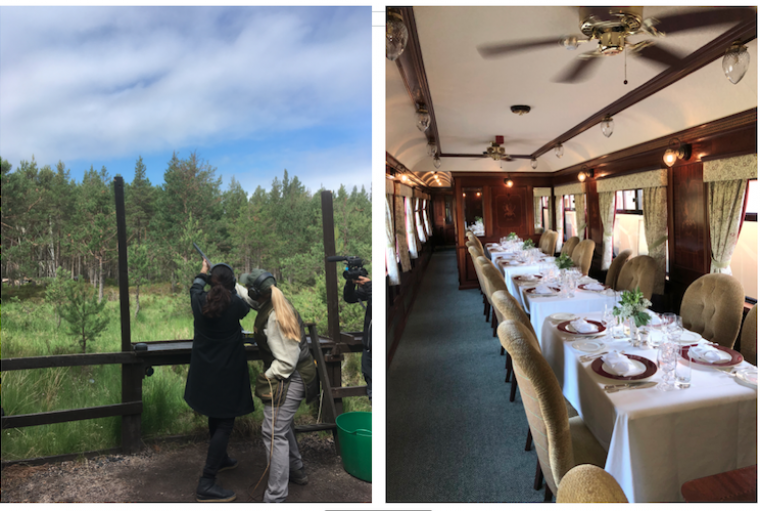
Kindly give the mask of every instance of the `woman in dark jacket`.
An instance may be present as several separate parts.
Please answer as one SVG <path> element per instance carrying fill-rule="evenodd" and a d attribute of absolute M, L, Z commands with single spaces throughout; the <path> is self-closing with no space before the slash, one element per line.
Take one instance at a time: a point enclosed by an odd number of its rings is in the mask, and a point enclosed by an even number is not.
<path fill-rule="evenodd" d="M 196 276 L 190 290 L 192 310 L 194 318 L 194 335 L 191 359 L 184 398 L 190 407 L 199 413 L 208 416 L 210 440 L 206 462 L 196 492 L 198 502 L 230 502 L 236 498 L 235 493 L 218 485 L 215 480 L 217 472 L 237 467 L 237 461 L 229 456 L 226 451 L 235 418 L 252 412 L 254 407 L 240 321 L 249 311 L 249 307 L 235 292 L 235 280 L 232 268 L 224 264 L 215 264 L 208 277 L 209 265 L 204 261 L 200 274 Z M 204 288 L 207 283 L 211 285 L 211 290 L 205 293 Z"/>

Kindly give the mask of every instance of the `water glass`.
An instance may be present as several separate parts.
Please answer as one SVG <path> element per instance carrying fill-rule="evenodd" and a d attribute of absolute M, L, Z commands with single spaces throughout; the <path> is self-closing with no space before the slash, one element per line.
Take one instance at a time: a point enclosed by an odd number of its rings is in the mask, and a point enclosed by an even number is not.
<path fill-rule="evenodd" d="M 656 386 L 658 389 L 664 391 L 673 390 L 675 381 L 675 372 L 677 364 L 677 346 L 674 342 L 666 341 L 660 344 L 658 352 L 657 361 L 659 368 L 662 373 L 662 382 Z"/>
<path fill-rule="evenodd" d="M 692 371 L 692 362 L 689 356 L 685 357 L 679 357 L 675 370 L 675 386 L 682 389 L 689 388 L 690 386 Z"/>
<path fill-rule="evenodd" d="M 609 304 L 605 304 L 603 313 L 602 317 L 602 321 L 606 327 L 605 340 L 610 341 L 613 339 L 612 335 L 612 331 L 616 324 L 616 319 L 613 312 L 613 308 Z"/>

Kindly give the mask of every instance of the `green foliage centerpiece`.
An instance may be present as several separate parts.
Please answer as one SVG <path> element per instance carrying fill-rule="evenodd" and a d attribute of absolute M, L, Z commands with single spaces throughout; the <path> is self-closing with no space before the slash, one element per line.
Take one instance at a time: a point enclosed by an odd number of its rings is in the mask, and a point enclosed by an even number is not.
<path fill-rule="evenodd" d="M 516 233 L 511 231 L 507 237 L 508 242 L 509 241 L 513 241 L 517 239 L 518 237 Z"/>
<path fill-rule="evenodd" d="M 535 245 L 532 239 L 527 239 L 529 240 L 524 241 L 523 246 L 523 250 L 526 250 L 531 249 L 535 247 Z"/>
<path fill-rule="evenodd" d="M 621 297 L 621 303 L 613 308 L 613 314 L 622 321 L 629 319 L 633 319 L 637 328 L 648 324 L 650 317 L 646 310 L 652 304 L 648 299 L 644 298 L 640 288 L 636 287 L 635 291 L 623 291 Z"/>
<path fill-rule="evenodd" d="M 555 259 L 555 263 L 558 269 L 562 270 L 570 268 L 574 266 L 574 264 L 572 260 L 568 254 L 564 253 Z"/>

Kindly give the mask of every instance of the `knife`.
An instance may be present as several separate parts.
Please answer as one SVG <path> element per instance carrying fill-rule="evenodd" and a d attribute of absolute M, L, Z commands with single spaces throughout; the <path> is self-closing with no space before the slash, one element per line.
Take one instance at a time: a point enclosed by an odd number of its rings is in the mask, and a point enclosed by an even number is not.
<path fill-rule="evenodd" d="M 609 385 L 605 386 L 604 390 L 609 393 L 617 392 L 621 390 L 626 390 L 646 388 L 650 388 L 656 386 L 658 382 L 637 382 L 620 385 Z"/>

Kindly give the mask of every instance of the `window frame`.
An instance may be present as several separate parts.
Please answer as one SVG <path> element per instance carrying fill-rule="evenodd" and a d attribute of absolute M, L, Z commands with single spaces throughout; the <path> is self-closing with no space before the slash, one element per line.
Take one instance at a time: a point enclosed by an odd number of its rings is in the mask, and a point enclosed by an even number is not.
<path fill-rule="evenodd" d="M 643 204 L 643 187 L 638 189 L 632 189 L 616 190 L 616 198 L 615 202 L 616 214 L 643 215 L 642 202 Z M 633 199 L 637 209 L 620 209 L 619 206 L 623 206 L 625 201 L 622 195 L 625 192 L 635 192 Z M 620 200 L 618 200 L 618 193 L 621 193 Z"/>
<path fill-rule="evenodd" d="M 757 217 L 758 213 L 756 212 L 745 212 L 744 219 L 745 222 L 758 222 Z M 752 181 L 754 181 L 757 183 L 758 179 L 756 178 L 754 179 L 749 179 L 747 185 L 747 189 L 746 193 L 748 196 L 749 192 L 749 186 Z"/>

